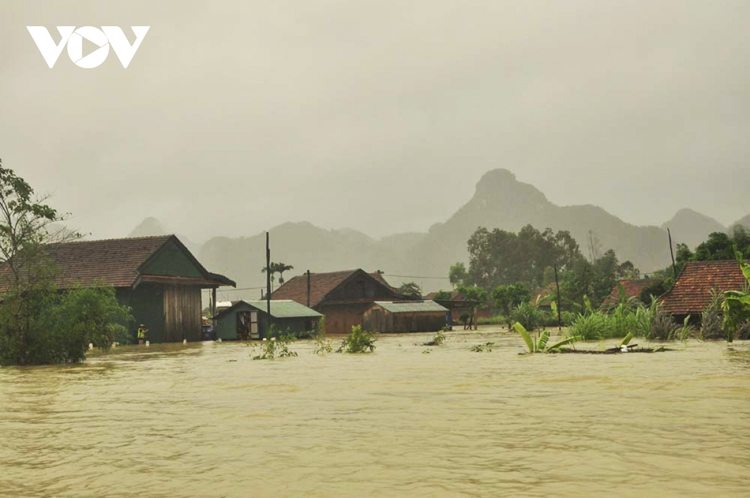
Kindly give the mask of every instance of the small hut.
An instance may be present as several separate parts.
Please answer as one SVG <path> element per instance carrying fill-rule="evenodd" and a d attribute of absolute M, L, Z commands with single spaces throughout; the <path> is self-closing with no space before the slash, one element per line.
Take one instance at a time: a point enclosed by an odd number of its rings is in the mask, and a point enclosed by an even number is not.
<path fill-rule="evenodd" d="M 223 309 L 215 315 L 216 337 L 225 340 L 234 340 L 259 339 L 269 336 L 269 324 L 266 301 L 234 301 L 231 306 Z M 292 333 L 298 336 L 306 332 L 313 331 L 322 315 L 314 310 L 290 300 L 271 300 L 271 322 L 281 334 Z"/>
<path fill-rule="evenodd" d="M 446 325 L 449 310 L 434 301 L 407 301 L 403 302 L 383 301 L 375 301 L 367 310 L 364 315 L 363 326 L 366 330 L 377 332 L 424 332 L 441 330 Z"/>

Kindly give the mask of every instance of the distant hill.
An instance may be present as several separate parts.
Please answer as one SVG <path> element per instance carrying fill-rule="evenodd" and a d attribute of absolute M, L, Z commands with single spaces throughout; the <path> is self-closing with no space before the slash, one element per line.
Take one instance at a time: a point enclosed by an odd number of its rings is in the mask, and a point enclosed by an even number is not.
<path fill-rule="evenodd" d="M 669 227 L 675 244 L 680 243 L 684 243 L 694 250 L 696 246 L 708 239 L 709 233 L 720 232 L 724 232 L 728 229 L 716 220 L 690 209 L 681 209 L 675 214 L 673 218 L 666 222 L 660 226 L 665 230 Z"/>
<path fill-rule="evenodd" d="M 539 229 L 568 230 L 578 242 L 583 254 L 588 254 L 589 231 L 599 240 L 601 250 L 614 249 L 622 261 L 630 260 L 645 273 L 668 266 L 670 259 L 667 232 L 658 226 L 636 226 L 625 222 L 599 207 L 590 205 L 560 206 L 552 203 L 536 187 L 521 182 L 508 170 L 498 169 L 486 173 L 477 184 L 474 196 L 445 222 L 435 224 L 425 233 L 411 233 L 397 234 L 376 240 L 357 230 L 347 229 L 328 230 L 315 226 L 308 222 L 290 222 L 271 228 L 272 260 L 293 265 L 294 269 L 284 275 L 287 279 L 306 271 L 321 272 L 360 268 L 370 271 L 383 270 L 391 283 L 397 286 L 405 280 L 414 280 L 422 284 L 426 292 L 450 287 L 447 280 L 413 277 L 446 277 L 451 264 L 459 261 L 468 262 L 467 241 L 477 227 L 498 228 L 515 232 L 528 223 Z M 252 236 L 235 238 L 214 237 L 200 247 L 180 237 L 207 268 L 226 275 L 237 281 L 240 288 L 265 286 L 265 278 L 261 270 L 265 263 L 265 234 L 261 233 Z M 724 229 L 718 222 L 693 211 L 681 210 L 663 226 L 672 228 L 675 242 L 683 241 L 693 246 L 705 239 L 709 232 Z M 157 219 L 147 219 L 132 233 L 165 233 Z M 259 288 L 244 292 L 232 293 L 233 297 L 260 297 Z M 388 275 L 402 275 L 408 278 L 395 278 Z"/>
<path fill-rule="evenodd" d="M 458 261 L 468 262 L 467 241 L 478 226 L 516 231 L 528 223 L 540 229 L 569 230 L 579 243 L 584 254 L 588 251 L 589 230 L 600 241 L 602 251 L 613 247 L 621 260 L 630 260 L 642 270 L 648 272 L 667 266 L 670 259 L 666 232 L 657 226 L 640 227 L 629 224 L 595 206 L 558 206 L 548 201 L 544 194 L 531 185 L 519 182 L 510 171 L 499 169 L 486 173 L 477 185 L 473 198 L 444 223 L 435 224 L 425 233 L 399 234 L 376 240 L 354 230 L 326 230 L 305 222 L 284 224 L 271 229 L 273 259 L 295 266 L 287 278 L 309 269 L 314 272 L 359 268 L 369 271 L 382 270 L 388 275 L 446 277 L 449 266 Z M 264 264 L 265 239 L 262 233 L 251 237 L 237 238 L 216 237 L 208 241 L 201 249 L 200 260 L 214 271 L 223 273 L 238 281 L 238 287 L 259 287 L 264 285 L 264 276 L 260 271 Z M 449 287 L 447 280 L 413 278 L 423 284 L 426 291 Z M 391 279 L 396 286 L 405 279 Z M 259 295 L 259 290 L 254 289 L 251 295 Z"/>
<path fill-rule="evenodd" d="M 285 223 L 271 229 L 272 261 L 290 264 L 295 267 L 285 275 L 286 280 L 305 271 L 322 272 L 360 268 L 370 271 L 382 269 L 391 272 L 400 271 L 408 267 L 406 256 L 408 249 L 424 234 L 408 234 L 396 235 L 377 241 L 360 232 L 350 229 L 328 230 L 317 227 L 308 222 Z M 200 261 L 213 271 L 224 274 L 236 280 L 239 288 L 265 286 L 265 275 L 260 271 L 265 265 L 265 232 L 253 236 L 238 238 L 214 237 L 204 244 L 199 254 Z M 236 294 L 245 297 L 259 297 L 260 288 Z"/>
<path fill-rule="evenodd" d="M 148 217 L 143 220 L 127 237 L 145 237 L 166 235 L 167 233 L 160 221 L 153 217 Z"/>
<path fill-rule="evenodd" d="M 136 228 L 131 231 L 128 237 L 146 237 L 166 235 L 173 233 L 166 230 L 160 221 L 153 217 L 147 217 Z M 187 247 L 189 251 L 195 255 L 199 254 L 201 246 L 193 242 L 185 236 L 177 234 L 177 236 L 183 244 Z"/>
<path fill-rule="evenodd" d="M 589 230 L 599 240 L 602 250 L 613 248 L 621 260 L 630 260 L 644 272 L 650 272 L 667 265 L 669 261 L 669 246 L 665 231 L 655 226 L 636 226 L 627 223 L 599 207 L 590 205 L 568 206 L 559 206 L 548 201 L 544 194 L 531 185 L 519 182 L 509 170 L 498 169 L 486 173 L 478 183 L 473 198 L 461 208 L 446 222 L 433 225 L 426 236 L 414 250 L 421 256 L 413 261 L 414 271 L 418 274 L 432 273 L 445 275 L 450 264 L 459 261 L 467 261 L 466 242 L 477 227 L 497 228 L 515 232 L 529 223 L 539 229 L 568 230 L 578 242 L 584 255 L 588 253 Z"/>
<path fill-rule="evenodd" d="M 736 226 L 741 226 L 748 230 L 750 230 L 750 214 L 749 214 L 732 224 L 729 229 L 730 233 L 733 231 Z"/>

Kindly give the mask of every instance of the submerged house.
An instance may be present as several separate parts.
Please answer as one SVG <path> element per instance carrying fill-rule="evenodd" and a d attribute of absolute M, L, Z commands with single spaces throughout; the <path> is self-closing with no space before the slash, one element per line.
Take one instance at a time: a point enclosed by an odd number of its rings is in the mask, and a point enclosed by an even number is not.
<path fill-rule="evenodd" d="M 612 308 L 617 306 L 620 302 L 622 298 L 620 294 L 620 287 L 621 285 L 625 295 L 625 299 L 638 299 L 643 291 L 656 282 L 652 279 L 640 279 L 636 280 L 630 279 L 619 280 L 617 285 L 614 286 L 609 296 L 601 303 L 601 308 Z"/>
<path fill-rule="evenodd" d="M 46 247 L 48 256 L 58 271 L 56 282 L 59 289 L 64 290 L 79 286 L 92 287 L 103 283 L 115 287 L 118 302 L 131 307 L 135 322 L 128 325 L 134 338 L 139 324 L 143 323 L 149 330 L 147 338 L 152 342 L 201 341 L 201 290 L 237 285 L 224 276 L 208 272 L 174 235 L 163 236 L 86 241 L 52 244 Z M 0 268 L 0 281 L 3 272 Z"/>
<path fill-rule="evenodd" d="M 292 333 L 298 336 L 303 333 L 314 330 L 322 315 L 314 310 L 291 300 L 270 300 L 271 321 L 268 320 L 267 307 L 267 301 L 240 301 L 232 301 L 231 306 L 223 309 L 214 316 L 216 337 L 225 340 L 240 340 L 265 338 L 269 336 L 269 322 L 275 326 L 281 334 Z"/>
<path fill-rule="evenodd" d="M 717 261 L 695 261 L 687 262 L 678 276 L 673 285 L 660 299 L 663 311 L 673 316 L 676 321 L 682 322 L 689 314 L 693 320 L 700 320 L 701 314 L 710 304 L 714 294 L 730 290 L 741 291 L 748 286 L 737 260 L 719 260 Z"/>
<path fill-rule="evenodd" d="M 449 310 L 449 326 L 461 323 L 461 316 L 470 317 L 475 307 L 477 307 L 476 318 L 488 318 L 491 314 L 487 308 L 482 309 L 485 303 L 471 301 L 467 301 L 458 291 L 442 292 L 434 292 L 430 293 L 425 296 L 425 300 L 431 300 Z"/>
<path fill-rule="evenodd" d="M 441 330 L 448 323 L 449 310 L 435 302 L 429 301 L 375 301 L 364 314 L 363 327 L 367 330 L 377 332 L 428 332 Z"/>
<path fill-rule="evenodd" d="M 309 307 L 325 315 L 326 332 L 333 334 L 345 334 L 351 332 L 352 326 L 363 325 L 364 314 L 374 301 L 403 300 L 408 299 L 384 281 L 380 274 L 370 274 L 360 269 L 326 273 L 314 273 L 295 276 L 272 293 L 272 300 L 291 300 Z"/>

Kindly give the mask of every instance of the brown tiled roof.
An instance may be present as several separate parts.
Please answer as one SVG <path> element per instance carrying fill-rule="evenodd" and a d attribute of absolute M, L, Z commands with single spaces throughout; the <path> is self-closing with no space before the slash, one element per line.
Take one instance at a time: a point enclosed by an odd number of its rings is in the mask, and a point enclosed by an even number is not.
<path fill-rule="evenodd" d="M 730 290 L 742 290 L 747 284 L 737 260 L 713 261 L 688 262 L 683 269 L 671 289 L 660 298 L 664 311 L 674 315 L 696 314 L 702 312 L 710 303 L 712 290 L 719 292 Z"/>
<path fill-rule="evenodd" d="M 184 247 L 174 235 L 163 236 L 85 241 L 51 244 L 47 248 L 48 255 L 59 271 L 56 281 L 59 288 L 64 289 L 79 285 L 86 287 L 91 286 L 102 280 L 113 287 L 131 287 L 140 275 L 139 268 L 166 243 L 173 238 L 181 247 Z M 5 265 L 0 268 L 0 291 L 8 289 L 3 283 L 10 274 L 9 268 Z M 206 279 L 196 279 L 195 283 L 204 284 L 215 279 L 190 255 L 196 264 L 206 275 Z M 161 277 L 148 277 L 157 280 Z"/>
<path fill-rule="evenodd" d="M 373 274 L 369 274 L 360 269 L 323 273 L 311 273 L 310 278 L 310 307 L 314 307 L 320 304 L 329 293 L 353 276 L 358 273 L 365 274 L 401 297 L 394 288 L 393 288 L 384 281 L 381 275 Z M 292 300 L 301 304 L 307 305 L 307 274 L 297 276 L 293 277 L 272 293 L 272 299 L 277 300 Z"/>
<path fill-rule="evenodd" d="M 620 280 L 618 284 L 614 286 L 609 296 L 602 302 L 602 307 L 617 306 L 620 301 L 619 285 L 623 286 L 627 299 L 638 298 L 643 290 L 644 289 L 655 282 L 651 279 L 640 279 L 638 280 Z"/>

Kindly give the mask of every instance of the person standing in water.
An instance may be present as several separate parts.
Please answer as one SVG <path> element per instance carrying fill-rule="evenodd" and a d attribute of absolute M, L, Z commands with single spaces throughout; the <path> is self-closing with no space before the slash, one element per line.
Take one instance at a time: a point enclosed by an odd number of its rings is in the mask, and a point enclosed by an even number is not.
<path fill-rule="evenodd" d="M 140 326 L 138 329 L 137 333 L 138 343 L 139 345 L 143 345 L 145 341 L 148 330 L 145 326 L 144 324 L 140 324 Z"/>

